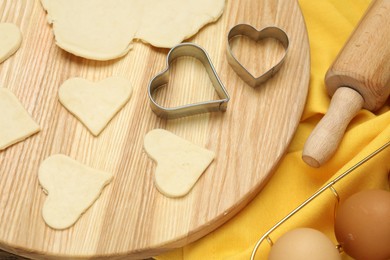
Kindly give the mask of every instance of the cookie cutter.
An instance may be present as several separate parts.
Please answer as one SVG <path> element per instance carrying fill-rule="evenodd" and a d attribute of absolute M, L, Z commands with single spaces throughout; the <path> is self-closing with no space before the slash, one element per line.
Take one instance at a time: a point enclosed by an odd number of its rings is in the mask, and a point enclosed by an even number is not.
<path fill-rule="evenodd" d="M 257 87 L 275 75 L 279 70 L 283 64 L 287 55 L 289 47 L 289 39 L 287 35 L 283 30 L 278 27 L 272 26 L 263 28 L 262 30 L 257 30 L 252 26 L 248 24 L 239 24 L 233 27 L 232 27 L 228 34 L 227 45 L 227 56 L 228 62 L 233 69 L 246 83 L 252 87 Z M 244 36 L 248 37 L 256 42 L 266 38 L 272 38 L 278 40 L 283 46 L 285 50 L 284 54 L 280 61 L 270 69 L 258 77 L 254 77 L 238 60 L 235 56 L 231 48 L 230 41 L 237 36 Z"/>
<path fill-rule="evenodd" d="M 152 111 L 158 116 L 164 118 L 172 119 L 201 113 L 221 111 L 226 111 L 228 102 L 230 98 L 214 67 L 208 54 L 202 47 L 192 43 L 182 43 L 172 48 L 167 55 L 167 65 L 166 69 L 154 77 L 150 82 L 148 86 L 148 94 Z M 155 100 L 153 96 L 158 88 L 162 87 L 168 83 L 169 79 L 169 74 L 170 64 L 176 59 L 183 56 L 190 56 L 195 58 L 202 62 L 217 93 L 220 99 L 196 103 L 170 108 L 159 105 Z"/>

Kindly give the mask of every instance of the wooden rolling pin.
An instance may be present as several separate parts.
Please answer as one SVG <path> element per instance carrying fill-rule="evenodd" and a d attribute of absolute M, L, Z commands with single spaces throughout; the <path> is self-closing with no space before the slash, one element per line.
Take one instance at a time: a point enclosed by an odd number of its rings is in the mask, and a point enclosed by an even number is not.
<path fill-rule="evenodd" d="M 390 0 L 373 0 L 365 14 L 328 71 L 325 77 L 325 81 L 328 93 L 332 98 L 329 109 L 326 114 L 312 132 L 305 144 L 303 151 L 302 159 L 308 164 L 313 167 L 318 167 L 325 163 L 336 151 L 348 125 L 357 112 L 363 108 L 373 111 L 377 110 L 386 102 L 390 92 Z"/>

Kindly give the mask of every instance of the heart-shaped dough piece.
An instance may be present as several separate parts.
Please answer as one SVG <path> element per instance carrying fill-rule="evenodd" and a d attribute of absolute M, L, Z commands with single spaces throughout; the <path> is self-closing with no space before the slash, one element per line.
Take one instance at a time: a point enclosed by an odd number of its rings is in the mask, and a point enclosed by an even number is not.
<path fill-rule="evenodd" d="M 97 83 L 93 83 L 81 78 L 71 78 L 63 83 L 59 90 L 59 101 L 88 128 L 93 135 L 98 136 L 110 121 L 128 101 L 131 97 L 132 89 L 130 82 L 124 78 L 116 77 L 112 77 L 103 80 Z"/>
<path fill-rule="evenodd" d="M 22 40 L 22 35 L 20 29 L 15 25 L 11 23 L 0 23 L 0 64 L 16 52 L 19 48 L 21 44 Z"/>
<path fill-rule="evenodd" d="M 203 173 L 213 160 L 215 156 L 214 152 L 205 149 L 177 136 L 168 131 L 161 129 L 156 129 L 151 131 L 145 136 L 144 143 L 144 148 L 150 157 L 157 162 L 157 166 L 155 174 L 155 185 L 161 193 L 169 197 L 180 197 L 186 195 L 192 188 Z"/>
<path fill-rule="evenodd" d="M 0 121 L 0 151 L 14 144 L 23 140 L 36 133 L 40 131 L 40 126 L 32 119 L 28 113 L 21 104 L 15 95 L 9 90 L 5 88 L 0 87 L 0 114 L 1 112 Z"/>
<path fill-rule="evenodd" d="M 43 206 L 42 213 L 45 222 L 51 227 L 55 229 L 64 229 L 72 226 L 87 209 L 94 203 L 101 193 L 103 189 L 112 179 L 113 175 L 105 172 L 96 170 L 82 164 L 64 155 L 58 154 L 50 157 L 43 161 L 39 169 L 38 175 L 40 184 L 48 195 L 48 196 Z"/>

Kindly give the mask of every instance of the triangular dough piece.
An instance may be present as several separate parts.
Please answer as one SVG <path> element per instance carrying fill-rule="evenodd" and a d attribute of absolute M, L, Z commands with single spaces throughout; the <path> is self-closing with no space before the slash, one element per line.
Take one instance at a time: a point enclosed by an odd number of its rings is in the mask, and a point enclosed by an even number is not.
<path fill-rule="evenodd" d="M 16 52 L 19 48 L 21 44 L 22 40 L 22 35 L 20 29 L 15 25 L 11 23 L 0 23 L 0 64 Z"/>
<path fill-rule="evenodd" d="M 14 144 L 23 140 L 36 133 L 40 131 L 40 126 L 32 119 L 28 113 L 21 104 L 15 95 L 9 90 L 5 88 L 0 87 L 0 114 L 1 112 L 0 121 L 0 151 Z"/>
<path fill-rule="evenodd" d="M 64 82 L 60 88 L 59 93 L 59 99 L 62 104 L 66 108 L 80 120 L 90 131 L 93 135 L 98 136 L 109 122 L 128 101 L 131 97 L 132 89 L 130 82 L 124 78 L 116 77 L 111 77 L 97 83 L 93 83 L 81 78 L 73 78 Z"/>
<path fill-rule="evenodd" d="M 167 131 L 162 129 L 156 129 L 151 131 L 145 136 L 144 143 L 144 147 L 149 156 L 155 161 L 157 162 L 157 166 L 155 176 L 155 184 L 160 192 L 169 197 L 180 197 L 186 195 L 192 188 L 203 173 L 213 160 L 215 156 L 214 152 L 210 151 L 198 146 Z"/>
<path fill-rule="evenodd" d="M 42 210 L 42 214 L 45 221 L 49 226 L 55 229 L 64 229 L 73 225 L 79 218 L 94 202 L 99 196 L 104 188 L 112 179 L 113 175 L 105 172 L 96 170 L 82 164 L 64 155 L 58 154 L 50 157 L 43 161 L 40 167 L 38 177 L 41 185 L 48 195 Z"/>

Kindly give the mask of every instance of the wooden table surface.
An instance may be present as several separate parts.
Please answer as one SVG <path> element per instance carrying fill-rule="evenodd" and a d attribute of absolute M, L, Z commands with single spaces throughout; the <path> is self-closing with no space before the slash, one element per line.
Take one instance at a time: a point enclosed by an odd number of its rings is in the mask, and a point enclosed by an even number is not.
<path fill-rule="evenodd" d="M 197 43 L 207 50 L 231 98 L 226 112 L 199 115 L 175 120 L 164 120 L 155 116 L 149 106 L 146 88 L 150 78 L 165 68 L 166 49 L 158 49 L 142 43 L 135 43 L 129 54 L 120 59 L 104 62 L 88 60 L 71 55 L 56 46 L 51 26 L 46 23 L 46 14 L 38 0 L 0 0 L 0 22 L 15 22 L 23 33 L 23 44 L 16 54 L 0 65 L 0 86 L 10 89 L 42 128 L 41 132 L 28 139 L 0 152 L 0 248 L 18 255 L 39 259 L 78 258 L 146 258 L 176 247 L 183 246 L 211 232 L 235 215 L 260 191 L 272 174 L 294 135 L 305 104 L 310 74 L 310 59 L 307 32 L 297 1 L 251 0 L 227 1 L 225 11 L 221 19 L 203 29 L 189 41 Z M 114 178 L 91 208 L 69 229 L 62 231 L 53 230 L 46 225 L 41 216 L 41 209 L 46 197 L 38 183 L 37 174 L 40 163 L 48 156 L 59 153 L 67 155 L 94 168 L 114 173 Z M 154 165 L 142 148 L 144 135 L 154 128 L 163 128 L 215 152 L 216 158 L 188 195 L 179 199 L 166 198 L 153 185 Z M 285 30 L 290 38 L 290 47 L 285 64 L 277 75 L 257 89 L 251 88 L 239 78 L 228 64 L 226 57 L 227 33 L 232 26 L 243 21 L 259 28 L 275 24 Z M 135 88 L 131 100 L 110 123 L 99 137 L 93 137 L 84 126 L 58 102 L 58 87 L 67 79 L 76 76 L 96 81 L 112 76 L 121 76 L 130 80 Z M 191 58 L 181 58 L 173 66 L 169 86 L 159 91 L 159 103 L 170 106 L 217 98 L 201 63 Z M 258 74 L 282 56 L 283 49 L 277 41 L 270 39 L 256 43 L 242 37 L 232 42 L 232 48 L 243 64 Z"/>

